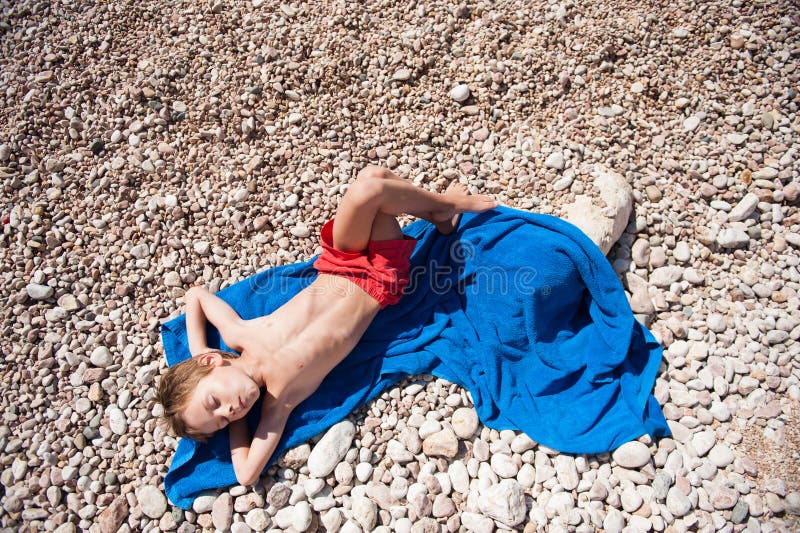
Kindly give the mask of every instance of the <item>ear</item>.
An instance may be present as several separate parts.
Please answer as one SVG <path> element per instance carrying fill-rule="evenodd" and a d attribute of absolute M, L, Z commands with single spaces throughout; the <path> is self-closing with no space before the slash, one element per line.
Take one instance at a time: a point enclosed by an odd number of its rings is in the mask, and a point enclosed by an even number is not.
<path fill-rule="evenodd" d="M 206 353 L 198 356 L 198 364 L 202 366 L 217 366 L 222 362 L 222 358 L 219 353 L 212 352 L 210 353 Z"/>

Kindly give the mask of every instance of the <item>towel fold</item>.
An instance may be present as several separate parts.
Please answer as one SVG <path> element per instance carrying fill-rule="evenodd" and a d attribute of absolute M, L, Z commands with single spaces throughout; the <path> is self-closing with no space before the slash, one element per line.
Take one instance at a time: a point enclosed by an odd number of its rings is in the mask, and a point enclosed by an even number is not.
<path fill-rule="evenodd" d="M 488 428 L 520 430 L 539 443 L 567 453 L 597 453 L 609 451 L 646 433 L 656 438 L 670 434 L 660 407 L 651 393 L 663 349 L 648 329 L 635 320 L 620 282 L 601 250 L 575 226 L 559 218 L 502 207 L 479 214 L 463 214 L 454 233 L 444 237 L 428 222 L 419 220 L 402 229 L 404 233 L 419 240 L 411 258 L 411 281 L 401 302 L 381 310 L 351 353 L 323 381 L 317 391 L 293 410 L 269 466 L 287 450 L 308 441 L 407 375 L 429 373 L 469 389 L 479 418 Z M 174 505 L 188 510 L 200 491 L 237 484 L 231 460 L 227 428 L 203 445 L 189 438 L 181 438 L 164 481 L 166 494 Z M 271 313 L 315 279 L 311 261 L 269 268 L 218 292 L 245 320 Z M 163 324 L 161 333 L 168 366 L 190 357 L 184 314 Z M 215 328 L 208 326 L 208 346 L 227 349 Z M 260 399 L 246 416 L 252 434 L 259 422 Z"/>

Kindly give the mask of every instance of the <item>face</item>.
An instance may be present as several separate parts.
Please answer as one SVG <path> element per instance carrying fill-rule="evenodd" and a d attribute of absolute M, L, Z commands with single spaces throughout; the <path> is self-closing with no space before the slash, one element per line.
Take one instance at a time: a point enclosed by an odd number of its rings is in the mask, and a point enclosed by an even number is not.
<path fill-rule="evenodd" d="M 258 385 L 241 368 L 217 354 L 206 354 L 197 362 L 213 366 L 211 372 L 200 380 L 185 409 L 183 415 L 186 424 L 193 429 L 209 435 L 227 426 L 230 422 L 243 418 L 259 397 Z"/>

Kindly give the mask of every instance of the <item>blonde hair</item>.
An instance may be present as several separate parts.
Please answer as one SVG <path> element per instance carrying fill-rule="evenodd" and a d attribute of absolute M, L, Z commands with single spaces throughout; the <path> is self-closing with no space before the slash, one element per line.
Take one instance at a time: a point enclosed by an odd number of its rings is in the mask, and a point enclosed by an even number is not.
<path fill-rule="evenodd" d="M 216 352 L 226 359 L 235 359 L 239 356 L 222 350 L 213 349 L 171 366 L 160 379 L 156 400 L 164 407 L 163 417 L 167 426 L 176 436 L 189 438 L 204 443 L 214 434 L 205 434 L 190 428 L 186 423 L 183 417 L 183 413 L 199 381 L 210 373 L 214 367 L 207 365 L 199 365 L 198 356 Z"/>

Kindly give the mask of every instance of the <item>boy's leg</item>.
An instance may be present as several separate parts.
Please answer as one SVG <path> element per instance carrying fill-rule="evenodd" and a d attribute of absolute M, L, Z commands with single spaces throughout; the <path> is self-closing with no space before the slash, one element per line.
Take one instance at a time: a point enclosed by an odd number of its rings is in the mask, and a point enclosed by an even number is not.
<path fill-rule="evenodd" d="M 375 169 L 375 175 L 387 179 L 391 179 L 405 181 L 405 180 L 388 169 L 378 167 L 380 170 Z M 406 213 L 418 217 L 433 223 L 438 227 L 442 221 L 434 219 L 432 212 L 420 212 L 416 213 Z M 457 182 L 452 182 L 448 188 L 449 191 Z M 368 165 L 365 170 L 371 168 Z"/>
<path fill-rule="evenodd" d="M 400 214 L 409 214 L 415 216 L 428 216 L 435 221 L 449 220 L 455 213 L 466 212 L 481 212 L 497 206 L 497 202 L 485 195 L 446 195 L 430 192 L 401 179 L 392 179 L 390 171 L 381 167 L 369 166 L 359 172 L 358 179 L 350 186 L 337 210 L 333 233 L 334 247 L 344 251 L 360 251 L 366 248 L 370 240 L 387 240 L 379 235 L 372 236 L 373 227 L 379 214 L 393 217 Z M 378 229 L 392 223 L 385 218 L 379 218 Z"/>
<path fill-rule="evenodd" d="M 369 241 L 397 240 L 404 238 L 400 224 L 395 216 L 378 212 L 375 217 L 372 227 Z M 439 220 L 434 220 L 432 212 L 422 212 L 418 213 L 408 213 L 429 221 L 436 225 L 439 230 L 444 232 L 448 226 L 451 230 L 453 225 L 450 221 L 443 222 Z M 387 169 L 382 169 L 386 172 L 375 171 L 375 176 L 384 179 L 391 179 L 405 181 L 404 179 Z M 464 191 L 467 189 L 457 182 L 452 182 L 448 188 L 448 192 L 462 187 Z"/>
<path fill-rule="evenodd" d="M 393 216 L 378 212 L 375 217 L 372 224 L 369 240 L 374 241 L 395 240 L 404 238 L 399 221 Z M 337 217 L 337 224 L 338 222 L 338 215 Z"/>

